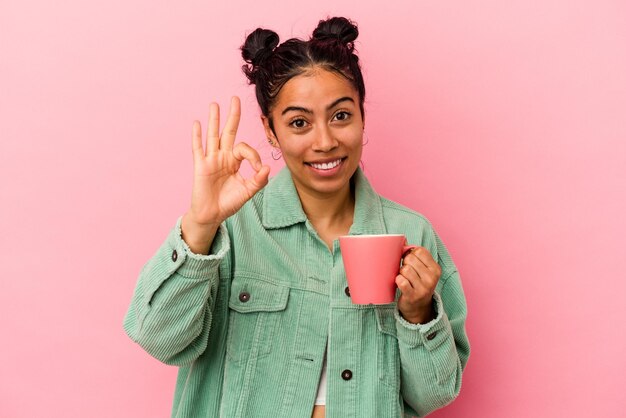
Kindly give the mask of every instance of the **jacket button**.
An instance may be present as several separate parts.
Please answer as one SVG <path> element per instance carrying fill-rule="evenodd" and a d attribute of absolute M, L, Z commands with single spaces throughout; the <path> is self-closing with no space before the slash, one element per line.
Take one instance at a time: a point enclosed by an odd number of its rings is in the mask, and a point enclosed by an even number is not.
<path fill-rule="evenodd" d="M 245 292 L 241 292 L 239 296 L 239 300 L 244 303 L 250 300 L 250 293 L 243 291 Z"/>
<path fill-rule="evenodd" d="M 352 371 L 348 370 L 344 370 L 341 374 L 342 379 L 346 380 L 347 381 L 351 379 L 353 374 Z"/>
<path fill-rule="evenodd" d="M 172 261 L 176 262 L 177 258 L 178 258 L 177 251 L 175 250 L 173 250 L 172 255 L 171 257 Z"/>
<path fill-rule="evenodd" d="M 350 296 L 350 292 L 349 287 L 345 287 L 345 293 L 349 298 Z"/>
<path fill-rule="evenodd" d="M 435 331 L 427 335 L 426 339 L 430 341 L 431 340 L 432 340 L 436 337 L 437 333 L 437 331 Z"/>

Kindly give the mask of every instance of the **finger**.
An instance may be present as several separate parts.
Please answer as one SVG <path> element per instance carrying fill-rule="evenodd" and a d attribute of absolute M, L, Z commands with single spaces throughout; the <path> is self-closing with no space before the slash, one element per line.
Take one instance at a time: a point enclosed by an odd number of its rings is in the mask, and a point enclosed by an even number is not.
<path fill-rule="evenodd" d="M 250 179 L 246 179 L 245 182 L 247 188 L 253 195 L 268 184 L 269 179 L 270 167 L 265 165 Z"/>
<path fill-rule="evenodd" d="M 406 273 L 402 273 L 397 276 L 395 280 L 396 284 L 401 291 L 404 296 L 410 301 L 415 302 L 421 297 L 430 293 L 430 289 L 424 285 L 422 281 L 414 276 Z"/>
<path fill-rule="evenodd" d="M 399 274 L 403 276 L 407 279 L 412 282 L 418 282 L 420 279 L 419 274 L 416 268 L 415 268 L 408 263 L 404 263 L 400 269 Z"/>
<path fill-rule="evenodd" d="M 265 185 L 269 181 L 270 167 L 266 165 L 262 165 L 261 169 L 253 176 L 254 179 L 257 183 Z"/>
<path fill-rule="evenodd" d="M 220 148 L 225 150 L 232 149 L 235 139 L 241 115 L 240 102 L 239 98 L 237 96 L 233 96 L 231 100 L 230 108 L 228 117 L 221 138 Z"/>
<path fill-rule="evenodd" d="M 258 172 L 262 167 L 261 158 L 256 150 L 246 143 L 241 142 L 236 145 L 232 151 L 233 155 L 238 161 L 242 161 L 245 159 L 249 161 L 253 169 Z"/>
<path fill-rule="evenodd" d="M 407 265 L 411 265 L 415 268 L 417 268 L 417 266 L 423 266 L 424 268 L 428 268 L 428 267 L 424 262 L 418 255 L 415 250 L 405 256 L 402 263 L 404 265 L 409 264 Z"/>
<path fill-rule="evenodd" d="M 400 290 L 404 296 L 409 297 L 412 295 L 415 290 L 412 285 L 411 283 L 407 278 L 402 275 L 398 275 L 395 279 L 395 282 L 397 286 Z"/>
<path fill-rule="evenodd" d="M 204 152 L 202 142 L 202 134 L 201 125 L 199 121 L 195 120 L 193 123 L 192 132 L 192 151 L 194 158 L 199 156 L 203 156 Z"/>
<path fill-rule="evenodd" d="M 412 257 L 407 262 L 401 269 L 401 273 L 405 275 L 408 279 L 412 281 L 414 287 L 423 287 L 425 290 L 430 291 L 436 287 L 439 276 L 420 261 L 416 261 L 416 259 Z M 412 271 L 414 275 L 410 274 Z"/>
<path fill-rule="evenodd" d="M 430 270 L 439 275 L 441 271 L 439 264 L 435 261 L 431 254 L 425 247 L 419 247 L 411 253 L 418 259 Z"/>
<path fill-rule="evenodd" d="M 218 151 L 220 143 L 219 136 L 219 122 L 220 124 L 219 105 L 213 102 L 209 107 L 209 117 L 207 135 L 207 146 L 206 153 Z"/>

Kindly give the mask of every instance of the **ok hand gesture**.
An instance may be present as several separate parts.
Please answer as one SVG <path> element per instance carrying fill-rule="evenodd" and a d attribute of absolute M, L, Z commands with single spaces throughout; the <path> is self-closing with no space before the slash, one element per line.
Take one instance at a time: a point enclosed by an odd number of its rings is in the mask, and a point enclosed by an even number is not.
<path fill-rule="evenodd" d="M 231 101 L 229 114 L 221 136 L 219 132 L 220 117 L 219 106 L 214 102 L 210 106 L 206 146 L 204 148 L 200 121 L 194 121 L 192 137 L 194 172 L 191 206 L 183 218 L 183 237 L 188 244 L 202 247 L 201 252 L 206 252 L 219 225 L 227 218 L 235 213 L 257 192 L 267 184 L 270 170 L 268 166 L 262 164 L 259 154 L 255 149 L 243 142 L 234 145 L 241 114 L 239 97 L 234 96 Z M 250 178 L 246 179 L 239 172 L 242 161 L 247 159 L 256 173 Z"/>

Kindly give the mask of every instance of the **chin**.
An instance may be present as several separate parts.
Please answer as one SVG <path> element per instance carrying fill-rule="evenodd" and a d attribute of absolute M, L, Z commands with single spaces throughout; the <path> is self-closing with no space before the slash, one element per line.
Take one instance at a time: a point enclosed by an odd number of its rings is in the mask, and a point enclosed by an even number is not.
<path fill-rule="evenodd" d="M 352 176 L 355 173 L 353 172 L 348 176 L 343 176 L 336 178 L 325 180 L 317 180 L 317 179 L 303 183 L 304 186 L 311 190 L 321 194 L 332 194 L 337 193 L 343 190 L 346 186 L 349 187 Z"/>

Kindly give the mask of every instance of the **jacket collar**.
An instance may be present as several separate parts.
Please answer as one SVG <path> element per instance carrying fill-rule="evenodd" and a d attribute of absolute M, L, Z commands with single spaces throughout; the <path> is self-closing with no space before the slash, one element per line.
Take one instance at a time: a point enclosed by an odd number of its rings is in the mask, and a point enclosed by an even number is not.
<path fill-rule="evenodd" d="M 263 225 L 266 229 L 271 229 L 287 227 L 299 223 L 307 222 L 307 218 L 304 212 L 297 192 L 289 170 L 285 166 L 269 183 L 264 189 L 262 221 Z M 381 234 L 386 232 L 382 214 L 382 204 L 379 196 L 374 190 L 359 167 L 352 178 L 355 191 L 355 212 L 352 226 L 349 233 L 353 235 L 372 234 Z"/>

